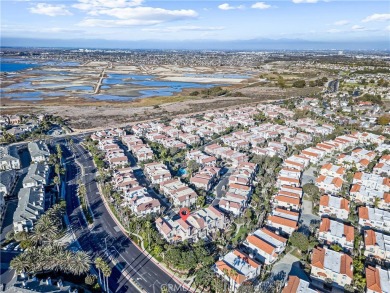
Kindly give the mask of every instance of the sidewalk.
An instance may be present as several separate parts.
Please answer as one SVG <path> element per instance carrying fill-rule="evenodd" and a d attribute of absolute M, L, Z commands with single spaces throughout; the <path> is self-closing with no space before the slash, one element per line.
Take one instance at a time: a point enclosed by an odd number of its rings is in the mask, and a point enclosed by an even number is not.
<path fill-rule="evenodd" d="M 158 261 L 143 248 L 139 247 L 136 243 L 132 241 L 135 246 L 144 254 L 151 257 L 150 260 L 153 262 L 161 269 L 179 284 L 189 291 L 192 292 L 196 292 L 184 282 L 184 280 L 177 276 L 172 272 L 170 270 L 166 265 Z M 121 230 L 131 241 L 131 239 L 128 234 L 133 234 L 141 238 L 142 239 L 143 238 L 138 235 L 127 231 L 120 222 L 111 210 L 110 206 L 107 202 L 105 197 L 102 192 L 100 184 L 98 184 L 99 191 L 99 195 L 100 195 L 104 204 L 110 215 Z M 143 246 L 143 241 L 141 241 L 141 245 Z"/>

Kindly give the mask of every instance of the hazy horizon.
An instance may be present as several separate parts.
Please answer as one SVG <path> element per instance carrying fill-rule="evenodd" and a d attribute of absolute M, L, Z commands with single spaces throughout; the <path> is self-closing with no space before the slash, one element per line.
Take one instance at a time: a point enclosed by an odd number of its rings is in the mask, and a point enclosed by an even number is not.
<path fill-rule="evenodd" d="M 198 45 L 205 49 L 220 49 L 227 45 L 239 49 L 291 49 L 320 49 L 320 45 L 327 49 L 389 49 L 390 18 L 389 7 L 386 1 L 289 0 L 269 1 L 179 1 L 115 0 L 108 1 L 100 0 L 59 0 L 55 1 L 43 0 L 10 0 L 2 3 L 2 16 L 1 25 L 3 46 L 43 46 L 60 47 L 65 46 L 112 47 L 149 48 L 153 46 L 164 49 L 166 48 L 191 49 Z"/>
<path fill-rule="evenodd" d="M 266 50 L 366 50 L 378 50 L 385 51 L 389 50 L 388 42 L 379 40 L 375 41 L 340 41 L 336 42 L 314 41 L 298 39 L 280 39 L 276 40 L 268 39 L 257 39 L 245 40 L 223 41 L 198 40 L 184 41 L 164 41 L 156 40 L 134 41 L 102 40 L 104 39 L 75 39 L 63 40 L 57 39 L 7 38 L 1 38 L 1 47 L 33 47 L 56 48 L 75 48 L 98 49 L 146 49 L 177 50 Z"/>

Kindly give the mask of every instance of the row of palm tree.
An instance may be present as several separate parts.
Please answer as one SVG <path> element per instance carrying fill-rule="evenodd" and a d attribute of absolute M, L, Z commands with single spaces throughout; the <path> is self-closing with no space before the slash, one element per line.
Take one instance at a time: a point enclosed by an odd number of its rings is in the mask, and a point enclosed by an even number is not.
<path fill-rule="evenodd" d="M 64 246 L 58 243 L 58 239 L 63 235 L 63 224 L 62 220 L 65 212 L 65 202 L 61 202 L 48 209 L 45 214 L 38 219 L 34 226 L 34 230 L 30 232 L 19 232 L 14 235 L 14 239 L 24 245 L 25 251 L 11 260 L 11 268 L 15 269 L 18 274 L 33 274 L 51 272 L 61 272 L 79 275 L 89 272 L 92 260 L 90 256 L 85 251 L 80 251 L 74 252 L 69 250 Z"/>
<path fill-rule="evenodd" d="M 73 252 L 58 244 L 53 244 L 41 246 L 26 250 L 21 254 L 12 259 L 11 264 L 11 268 L 15 269 L 17 273 L 30 273 L 32 274 L 43 273 L 51 271 L 59 271 L 76 275 L 80 275 L 89 272 L 91 263 L 91 258 L 86 252 L 82 251 Z"/>
<path fill-rule="evenodd" d="M 107 292 L 109 292 L 108 283 L 108 279 L 111 274 L 112 270 L 111 268 L 106 261 L 102 260 L 104 259 L 100 257 L 97 257 L 94 262 L 97 269 L 98 269 L 99 275 L 99 280 L 100 282 L 103 286 L 103 290 Z"/>

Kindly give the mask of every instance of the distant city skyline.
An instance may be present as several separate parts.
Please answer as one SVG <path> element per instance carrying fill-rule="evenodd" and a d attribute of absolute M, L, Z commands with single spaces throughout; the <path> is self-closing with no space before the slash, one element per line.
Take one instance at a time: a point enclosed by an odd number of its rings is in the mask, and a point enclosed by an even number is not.
<path fill-rule="evenodd" d="M 388 1 L 341 1 L 299 0 L 264 1 L 185 1 L 101 0 L 51 1 L 10 0 L 2 2 L 2 17 L 1 24 L 3 45 L 19 45 L 23 40 L 38 39 L 53 40 L 52 47 L 68 42 L 72 46 L 71 40 L 82 40 L 93 45 L 96 40 L 131 42 L 138 41 L 142 42 L 161 41 L 170 43 L 187 41 L 208 43 L 214 41 L 227 43 L 261 39 L 274 40 L 303 40 L 318 43 L 335 43 L 356 42 L 381 43 L 380 48 L 389 44 L 390 26 L 390 14 Z"/>

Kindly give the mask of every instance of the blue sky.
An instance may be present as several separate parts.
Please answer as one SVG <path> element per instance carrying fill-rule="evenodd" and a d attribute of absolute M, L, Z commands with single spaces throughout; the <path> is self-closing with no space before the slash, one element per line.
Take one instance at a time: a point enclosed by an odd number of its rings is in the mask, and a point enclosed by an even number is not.
<path fill-rule="evenodd" d="M 74 1 L 48 0 L 33 1 L 25 0 L 2 0 L 1 17 L 2 37 L 60 39 L 98 39 L 131 41 L 138 40 L 242 40 L 262 38 L 273 39 L 300 39 L 318 41 L 389 40 L 390 30 L 390 4 L 386 1 L 289 0 L 271 1 L 197 1 L 184 0 L 180 1 L 168 0 L 163 1 L 131 0 L 78 0 Z"/>

